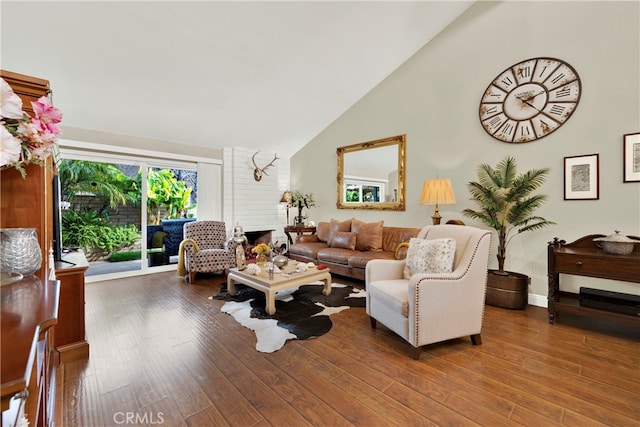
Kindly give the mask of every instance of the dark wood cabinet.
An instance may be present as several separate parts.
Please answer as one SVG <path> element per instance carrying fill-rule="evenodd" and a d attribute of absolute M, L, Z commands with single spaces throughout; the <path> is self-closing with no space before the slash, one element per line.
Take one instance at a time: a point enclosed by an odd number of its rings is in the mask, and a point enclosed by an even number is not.
<path fill-rule="evenodd" d="M 640 326 L 640 317 L 629 314 L 615 312 L 596 308 L 581 306 L 577 294 L 560 291 L 560 274 L 566 274 L 598 278 L 630 282 L 635 283 L 640 283 L 640 244 L 636 244 L 632 253 L 627 255 L 616 255 L 607 253 L 595 246 L 592 239 L 605 236 L 601 234 L 591 234 L 583 237 L 567 245 L 563 240 L 556 239 L 548 244 L 548 317 L 550 323 L 554 323 L 560 311 L 568 312 L 580 315 L 595 317 L 606 320 L 621 322 L 634 326 Z M 631 238 L 640 241 L 639 237 L 629 236 Z"/>
<path fill-rule="evenodd" d="M 69 253 L 63 256 L 63 262 L 55 262 L 56 278 L 61 282 L 60 289 L 60 303 L 58 321 L 54 333 L 54 345 L 59 354 L 59 360 L 61 364 L 70 361 L 89 357 L 89 344 L 86 340 L 85 329 L 85 273 L 89 265 L 82 251 Z"/>
<path fill-rule="evenodd" d="M 1 312 L 2 317 L 0 341 L 1 347 L 1 376 L 2 426 L 16 426 L 24 414 L 31 426 L 49 426 L 54 425 L 56 390 L 55 391 L 57 357 L 52 340 L 52 330 L 57 321 L 60 283 L 55 280 L 41 280 L 35 276 L 28 276 L 17 282 L 2 287 L 1 292 L 2 299 Z"/>
<path fill-rule="evenodd" d="M 35 228 L 42 253 L 42 268 L 35 274 L 43 280 L 47 269 L 46 263 L 53 236 L 52 183 L 53 176 L 51 159 L 49 159 L 47 168 L 32 164 L 26 167 L 26 178 L 22 177 L 19 171 L 12 168 L 2 170 L 0 177 L 0 227 L 5 228 Z M 23 103 L 23 110 L 33 115 L 31 103 L 50 92 L 49 81 L 42 79 L 2 70 L 0 70 L 0 75 L 21 99 Z"/>
<path fill-rule="evenodd" d="M 55 424 L 55 419 L 60 416 L 56 393 L 56 366 L 66 361 L 89 357 L 89 346 L 85 337 L 85 323 L 84 274 L 89 265 L 81 252 L 69 256 L 74 264 L 58 263 L 54 266 L 49 262 L 49 250 L 52 246 L 53 230 L 53 196 L 52 192 L 53 166 L 50 158 L 46 167 L 31 164 L 26 167 L 26 177 L 22 177 L 19 171 L 12 168 L 2 170 L 0 177 L 0 228 L 35 228 L 43 260 L 41 269 L 33 276 L 25 278 L 21 282 L 2 287 L 2 409 L 3 425 L 13 425 L 16 421 L 9 422 L 15 411 L 24 410 L 31 426 L 49 426 Z M 32 114 L 31 102 L 49 93 L 49 81 L 16 73 L 0 70 L 0 75 L 23 101 L 23 110 Z M 49 280 L 49 270 L 56 268 L 56 280 Z M 22 405 L 22 409 L 14 407 Z"/>
<path fill-rule="evenodd" d="M 24 179 L 18 170 L 11 168 L 2 170 L 0 177 L 0 228 L 35 228 L 42 255 L 42 264 L 40 270 L 19 282 L 4 286 L 2 290 L 2 357 L 1 361 L 2 377 L 2 424 L 12 426 L 19 420 L 18 415 L 24 413 L 31 426 L 49 426 L 54 424 L 56 391 L 55 386 L 57 355 L 53 342 L 53 327 L 57 322 L 59 298 L 59 282 L 48 279 L 47 273 L 52 266 L 48 264 L 48 252 L 53 234 L 52 188 L 53 168 L 49 158 L 46 168 L 33 164 L 26 166 L 26 175 Z M 1 70 L 0 75 L 23 101 L 23 111 L 33 115 L 31 102 L 50 93 L 49 84 L 47 80 Z"/>

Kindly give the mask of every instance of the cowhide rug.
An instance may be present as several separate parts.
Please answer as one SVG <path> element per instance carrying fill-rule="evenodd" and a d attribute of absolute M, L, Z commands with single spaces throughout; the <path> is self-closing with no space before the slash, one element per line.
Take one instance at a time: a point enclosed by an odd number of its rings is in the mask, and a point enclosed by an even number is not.
<path fill-rule="evenodd" d="M 366 302 L 365 297 L 365 291 L 351 286 L 333 283 L 331 294 L 327 296 L 322 295 L 323 283 L 318 281 L 289 290 L 282 291 L 277 294 L 275 302 L 276 312 L 272 317 L 265 313 L 265 294 L 241 284 L 236 284 L 236 296 L 229 295 L 225 284 L 218 295 L 208 297 L 212 299 L 226 300 L 221 309 L 222 312 L 232 315 L 239 323 L 255 332 L 257 338 L 256 349 L 261 352 L 270 353 L 282 348 L 286 341 L 290 339 L 302 340 L 320 336 L 328 332 L 332 326 L 330 315 L 352 307 L 364 307 Z"/>

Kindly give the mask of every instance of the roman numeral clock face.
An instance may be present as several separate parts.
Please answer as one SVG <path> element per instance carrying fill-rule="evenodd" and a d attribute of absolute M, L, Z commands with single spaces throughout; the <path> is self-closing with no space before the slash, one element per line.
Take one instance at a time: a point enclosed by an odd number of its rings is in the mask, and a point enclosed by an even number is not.
<path fill-rule="evenodd" d="M 550 58 L 534 58 L 520 62 L 505 70 L 493 80 L 484 93 L 481 100 L 479 112 L 480 120 L 485 131 L 498 140 L 511 143 L 519 143 L 533 141 L 548 135 L 564 124 L 572 114 L 577 106 L 581 95 L 581 84 L 578 74 L 572 66 L 561 60 Z"/>

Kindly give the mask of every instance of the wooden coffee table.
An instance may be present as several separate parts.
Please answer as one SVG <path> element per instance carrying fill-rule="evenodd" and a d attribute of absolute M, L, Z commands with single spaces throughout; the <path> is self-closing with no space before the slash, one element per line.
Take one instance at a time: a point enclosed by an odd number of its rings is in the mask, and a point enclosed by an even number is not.
<path fill-rule="evenodd" d="M 266 313 L 272 315 L 276 313 L 275 304 L 275 296 L 278 291 L 294 288 L 303 285 L 308 284 L 314 281 L 324 281 L 323 295 L 329 295 L 331 292 L 331 277 L 329 269 L 319 270 L 314 267 L 309 269 L 305 272 L 296 272 L 296 267 L 295 262 L 290 262 L 288 265 L 281 269 L 281 273 L 274 274 L 271 281 L 265 267 L 259 275 L 251 275 L 245 270 L 240 271 L 236 268 L 231 268 L 227 278 L 227 288 L 230 295 L 236 295 L 235 283 L 243 284 L 264 293 L 266 297 Z"/>

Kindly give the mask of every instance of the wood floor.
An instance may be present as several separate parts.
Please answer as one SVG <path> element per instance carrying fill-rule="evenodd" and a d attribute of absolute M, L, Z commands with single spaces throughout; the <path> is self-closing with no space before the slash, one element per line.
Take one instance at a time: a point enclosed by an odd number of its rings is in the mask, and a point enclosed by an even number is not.
<path fill-rule="evenodd" d="M 328 334 L 317 339 L 287 342 L 282 350 L 269 354 L 256 352 L 254 333 L 238 324 L 231 316 L 219 312 L 223 302 L 206 298 L 218 292 L 223 276 L 202 277 L 192 286 L 170 272 L 86 285 L 86 317 L 90 359 L 65 364 L 62 374 L 64 384 L 63 427 L 153 425 L 172 426 L 470 426 L 524 425 L 529 426 L 640 426 L 640 331 L 614 324 L 601 323 L 563 313 L 555 325 L 548 325 L 545 308 L 531 307 L 519 312 L 487 306 L 481 346 L 472 346 L 468 337 L 427 347 L 418 362 L 410 358 L 408 345 L 380 324 L 373 331 L 363 308 L 349 309 L 332 316 L 334 327 Z"/>

